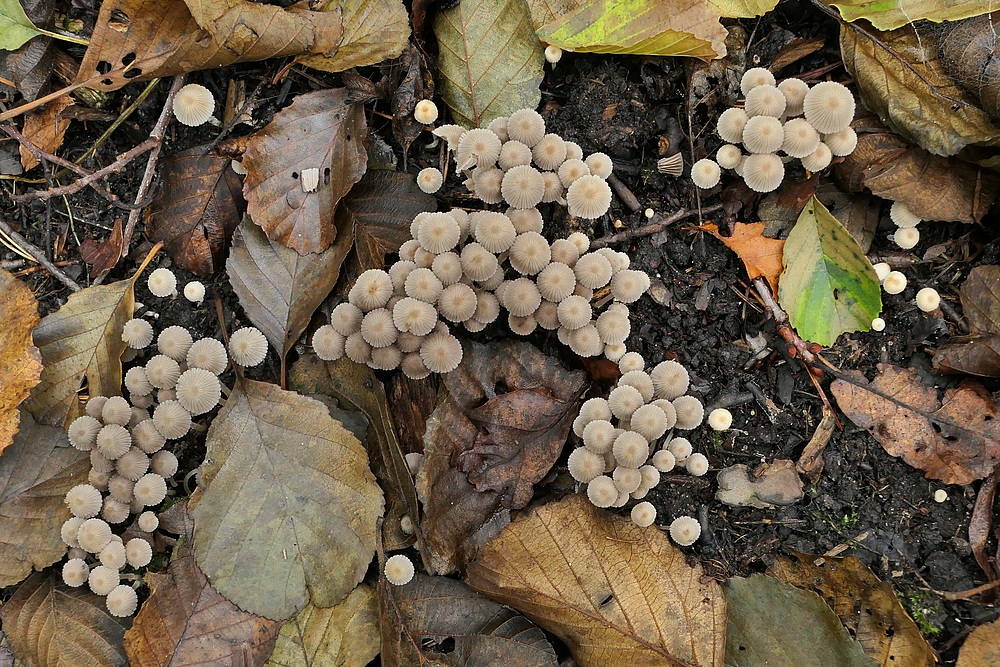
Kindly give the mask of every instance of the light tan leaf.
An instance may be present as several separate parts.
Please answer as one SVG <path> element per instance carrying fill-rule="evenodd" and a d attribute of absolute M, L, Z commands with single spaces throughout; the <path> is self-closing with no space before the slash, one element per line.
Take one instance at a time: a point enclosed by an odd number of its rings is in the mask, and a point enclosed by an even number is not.
<path fill-rule="evenodd" d="M 71 122 L 71 118 L 65 118 L 60 114 L 69 106 L 73 105 L 73 99 L 68 96 L 53 101 L 40 109 L 30 113 L 26 116 L 22 133 L 30 141 L 41 149 L 53 154 L 62 144 L 64 136 Z M 38 160 L 23 144 L 20 148 L 21 162 L 26 172 L 39 164 Z"/>
<path fill-rule="evenodd" d="M 952 81 L 942 68 L 937 55 L 937 40 L 932 32 L 921 31 L 920 35 L 910 27 L 882 33 L 876 31 L 872 33 L 880 42 L 870 38 L 850 24 L 842 24 L 840 41 L 844 63 L 853 76 L 866 106 L 877 114 L 884 123 L 904 137 L 935 155 L 952 156 L 971 144 L 1000 145 L 1000 129 L 978 105 L 978 101 Z"/>
<path fill-rule="evenodd" d="M 1000 663 L 1000 621 L 994 621 L 975 628 L 963 644 L 960 650 L 956 667 L 990 667 Z"/>
<path fill-rule="evenodd" d="M 366 172 L 367 154 L 363 144 L 367 131 L 363 106 L 349 103 L 347 89 L 322 90 L 297 96 L 291 105 L 274 116 L 273 120 L 249 140 L 244 154 L 243 163 L 247 170 L 244 186 L 250 216 L 256 224 L 262 227 L 269 238 L 302 254 L 322 252 L 335 240 L 337 233 L 334 216 L 337 203 Z M 315 192 L 305 192 L 301 175 L 305 169 L 319 169 L 319 182 Z"/>
<path fill-rule="evenodd" d="M 267 238 L 263 231 L 246 218 L 234 234 L 233 245 L 226 265 L 231 284 L 249 318 L 265 335 L 270 343 L 284 358 L 306 328 L 313 313 L 331 291 L 338 278 L 340 267 L 351 246 L 350 229 L 345 230 L 330 247 L 319 253 L 301 255 Z"/>
<path fill-rule="evenodd" d="M 344 34 L 340 47 L 333 57 L 312 54 L 299 56 L 296 61 L 311 68 L 331 72 L 339 72 L 350 68 L 371 65 L 400 55 L 407 44 L 410 33 L 409 15 L 401 0 L 335 0 L 327 3 L 323 11 L 329 11 L 339 7 L 342 17 Z"/>
<path fill-rule="evenodd" d="M 378 615 L 378 597 L 374 589 L 362 583 L 350 593 L 343 601 L 332 607 L 318 607 L 311 603 L 282 625 L 274 649 L 264 667 L 310 667 L 321 665 L 335 665 L 339 667 L 364 667 L 380 652 L 380 631 Z"/>
<path fill-rule="evenodd" d="M 949 484 L 967 484 L 990 475 L 1000 456 L 1000 405 L 979 385 L 968 382 L 959 387 L 946 389 L 940 400 L 937 389 L 922 383 L 914 369 L 904 369 L 886 364 L 878 364 L 878 376 L 870 382 L 859 372 L 845 373 L 832 383 L 831 390 L 845 415 L 858 426 L 867 430 L 890 455 L 902 458 L 907 464 L 924 471 L 927 478 L 941 480 Z"/>
<path fill-rule="evenodd" d="M 888 30 L 912 25 L 915 21 L 926 20 L 935 22 L 953 21 L 986 13 L 991 10 L 990 5 L 979 0 L 892 0 L 877 2 L 869 0 L 824 0 L 825 4 L 836 7 L 846 21 L 855 21 L 859 19 L 866 19 L 879 30 Z"/>
<path fill-rule="evenodd" d="M 418 573 L 410 583 L 401 587 L 391 586 L 383 577 L 380 581 L 382 630 L 382 665 L 503 665 L 507 667 L 554 667 L 558 664 L 554 650 L 542 631 L 514 610 L 496 603 L 472 591 L 462 582 L 442 577 L 431 577 Z M 449 640 L 454 641 L 454 649 L 447 651 L 437 648 Z"/>
<path fill-rule="evenodd" d="M 0 319 L 4 328 L 0 341 L 0 454 L 12 442 L 18 430 L 19 418 L 18 406 L 27 398 L 30 390 L 39 383 L 42 370 L 40 351 L 32 344 L 32 332 L 39 322 L 36 300 L 29 287 L 6 271 L 0 269 Z"/>
<path fill-rule="evenodd" d="M 878 579 L 857 557 L 834 558 L 795 553 L 790 557 L 780 556 L 773 567 L 776 577 L 797 587 L 817 593 L 828 604 L 864 650 L 865 654 L 884 667 L 934 667 L 936 661 L 934 652 L 922 636 L 919 629 L 903 608 L 891 585 Z"/>
<path fill-rule="evenodd" d="M 452 111 L 455 122 L 466 127 L 484 127 L 495 118 L 508 115 L 519 108 L 535 108 L 540 100 L 539 86 L 543 76 L 543 49 L 532 26 L 525 0 L 466 0 L 453 8 L 437 12 L 434 21 L 434 32 L 438 42 L 439 92 Z"/>
<path fill-rule="evenodd" d="M 784 241 L 763 236 L 766 226 L 764 222 L 736 224 L 732 236 L 726 237 L 721 235 L 716 224 L 708 223 L 699 228 L 717 238 L 737 255 L 744 264 L 750 279 L 762 276 L 768 280 L 773 293 L 777 292 L 778 278 L 783 270 L 782 257 Z"/>
<path fill-rule="evenodd" d="M 206 460 L 202 466 L 200 483 L 207 490 L 193 512 L 196 530 L 195 548 L 198 564 L 216 589 L 240 608 L 274 620 L 288 619 L 311 600 L 319 606 L 337 605 L 362 579 L 374 552 L 376 522 L 383 512 L 383 497 L 368 466 L 368 456 L 360 442 L 331 417 L 323 403 L 267 383 L 240 380 L 208 431 Z"/>
<path fill-rule="evenodd" d="M 723 18 L 753 18 L 764 14 L 773 9 L 778 4 L 777 0 L 708 0 L 708 6 Z"/>
<path fill-rule="evenodd" d="M 513 606 L 564 641 L 580 665 L 632 664 L 673 666 L 690 665 L 722 667 L 725 655 L 726 603 L 720 587 L 698 567 L 687 566 L 684 553 L 670 544 L 665 534 L 655 526 L 640 528 L 630 521 L 592 506 L 583 495 L 573 494 L 559 501 L 540 506 L 513 522 L 485 546 L 481 557 L 469 566 L 466 577 L 471 587 L 499 602 Z"/>
<path fill-rule="evenodd" d="M 105 599 L 89 591 L 87 587 L 69 588 L 48 575 L 35 574 L 19 586 L 13 595 L 0 610 L 0 618 L 16 658 L 28 665 L 58 665 L 62 667 L 115 667 L 127 664 L 123 645 L 124 621 L 111 616 L 106 609 Z"/>
<path fill-rule="evenodd" d="M 20 431 L 0 458 L 0 532 L 0 587 L 14 585 L 31 573 L 32 569 L 41 570 L 62 558 L 67 549 L 60 536 L 61 525 L 71 517 L 63 497 L 73 486 L 86 482 L 90 467 L 88 454 L 69 447 L 65 431 L 61 428 L 36 424 L 29 413 L 22 411 Z"/>

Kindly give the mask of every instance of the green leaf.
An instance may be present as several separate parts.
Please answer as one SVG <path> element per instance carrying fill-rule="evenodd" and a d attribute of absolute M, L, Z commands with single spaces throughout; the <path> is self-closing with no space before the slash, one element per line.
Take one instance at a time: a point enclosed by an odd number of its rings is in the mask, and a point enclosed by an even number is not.
<path fill-rule="evenodd" d="M 872 321 L 881 311 L 881 295 L 879 282 L 872 266 L 856 241 L 844 227 L 813 195 L 806 204 L 784 245 L 783 258 L 784 270 L 779 281 L 778 302 L 788 314 L 791 324 L 802 338 L 826 346 L 832 345 L 841 333 L 868 330 Z"/>
<path fill-rule="evenodd" d="M 735 667 L 754 667 L 762 665 L 794 665 L 798 667 L 877 667 L 878 663 L 865 655 L 860 644 L 850 636 L 838 618 L 822 599 L 817 595 L 763 575 L 754 575 L 747 579 L 734 577 L 724 584 L 728 613 L 728 625 L 726 635 L 726 664 Z"/>
<path fill-rule="evenodd" d="M 492 120 L 522 108 L 535 108 L 540 102 L 539 86 L 543 76 L 544 50 L 534 31 L 525 0 L 465 0 L 453 8 L 436 14 L 433 27 L 439 46 L 440 93 L 450 108 L 457 123 L 467 127 L 484 127 Z"/>
<path fill-rule="evenodd" d="M 0 0 L 0 50 L 15 50 L 34 37 L 45 33 L 35 27 L 25 13 L 18 0 Z"/>
<path fill-rule="evenodd" d="M 980 0 L 843 0 L 836 2 L 824 1 L 825 3 L 837 8 L 845 21 L 854 21 L 860 18 L 866 19 L 878 30 L 892 30 L 922 20 L 938 22 L 945 21 L 953 21 L 985 14 L 991 11 L 990 3 L 986 3 Z"/>

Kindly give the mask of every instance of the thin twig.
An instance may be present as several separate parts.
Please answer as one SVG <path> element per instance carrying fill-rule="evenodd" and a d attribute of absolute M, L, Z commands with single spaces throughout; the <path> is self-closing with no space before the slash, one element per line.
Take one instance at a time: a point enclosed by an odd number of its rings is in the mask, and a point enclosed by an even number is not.
<path fill-rule="evenodd" d="M 73 291 L 78 291 L 83 288 L 75 282 L 46 257 L 46 253 L 44 252 L 15 231 L 3 218 L 0 218 L 0 228 L 24 250 L 32 256 L 37 262 L 43 266 L 56 278 Z"/>
<path fill-rule="evenodd" d="M 619 179 L 614 174 L 610 174 L 607 180 L 608 184 L 612 187 L 619 198 L 633 213 L 640 211 L 642 207 L 634 193 Z"/>
<path fill-rule="evenodd" d="M 698 211 L 691 211 L 684 209 L 680 209 L 665 218 L 655 214 L 651 223 L 592 241 L 591 247 L 597 249 L 626 242 L 633 239 L 652 235 L 661 232 L 669 226 L 683 219 L 700 215 Z M 723 209 L 722 204 L 701 208 L 701 214 L 711 213 Z"/>

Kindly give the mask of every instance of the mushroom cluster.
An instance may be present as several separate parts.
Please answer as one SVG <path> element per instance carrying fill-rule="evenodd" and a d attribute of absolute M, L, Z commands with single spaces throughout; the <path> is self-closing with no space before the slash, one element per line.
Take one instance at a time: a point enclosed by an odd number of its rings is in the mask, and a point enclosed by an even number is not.
<path fill-rule="evenodd" d="M 573 424 L 573 431 L 583 442 L 568 457 L 569 472 L 576 481 L 585 484 L 588 498 L 597 507 L 623 507 L 632 499 L 640 500 L 659 483 L 661 474 L 680 468 L 695 476 L 706 475 L 709 467 L 707 458 L 702 453 L 695 453 L 689 440 L 673 433 L 697 428 L 704 420 L 704 408 L 697 398 L 688 394 L 689 374 L 682 364 L 674 361 L 663 361 L 646 373 L 643 358 L 637 352 L 627 352 L 619 361 L 620 379 L 607 398 L 592 398 L 584 402 Z M 651 525 L 656 519 L 655 509 L 648 503 L 639 503 L 632 510 L 633 521 L 643 527 Z M 659 450 L 654 447 L 661 439 L 665 442 Z M 688 545 L 698 538 L 685 543 L 675 538 L 679 544 Z"/>
<path fill-rule="evenodd" d="M 785 176 L 785 162 L 797 158 L 807 171 L 816 172 L 826 168 L 834 156 L 846 156 L 853 152 L 857 144 L 857 135 L 850 126 L 855 110 L 855 100 L 849 89 L 837 82 L 826 81 L 810 86 L 800 79 L 788 78 L 778 84 L 770 70 L 758 67 L 747 70 L 741 80 L 741 89 L 745 97 L 744 107 L 726 109 L 718 119 L 717 132 L 726 144 L 719 148 L 715 160 L 708 158 L 700 160 L 691 167 L 691 178 L 696 186 L 703 189 L 712 188 L 720 182 L 722 169 L 731 169 L 743 178 L 747 186 L 756 192 L 765 193 L 777 189 Z"/>

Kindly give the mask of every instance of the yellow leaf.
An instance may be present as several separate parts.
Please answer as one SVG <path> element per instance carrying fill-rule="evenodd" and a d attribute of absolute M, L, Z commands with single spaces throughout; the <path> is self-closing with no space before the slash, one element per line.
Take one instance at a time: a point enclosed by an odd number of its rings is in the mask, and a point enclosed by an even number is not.
<path fill-rule="evenodd" d="M 979 0 L 842 0 L 835 2 L 824 0 L 825 3 L 837 8 L 846 21 L 854 21 L 860 18 L 866 19 L 879 30 L 889 30 L 912 25 L 915 21 L 926 20 L 937 22 L 946 21 L 955 21 L 987 13 L 992 10 L 991 4 Z"/>
<path fill-rule="evenodd" d="M 728 237 L 722 236 L 718 231 L 718 227 L 712 223 L 707 223 L 699 228 L 714 236 L 736 253 L 744 264 L 750 279 L 762 276 L 768 280 L 773 294 L 777 292 L 778 278 L 783 270 L 782 257 L 784 241 L 765 237 L 763 233 L 766 225 L 763 221 L 755 223 L 741 223 L 736 225 L 732 235 Z"/>
<path fill-rule="evenodd" d="M 708 0 L 708 5 L 721 16 L 725 18 L 752 18 L 760 16 L 773 9 L 777 4 L 779 0 Z"/>
<path fill-rule="evenodd" d="M 18 430 L 19 419 L 18 407 L 27 397 L 31 388 L 38 384 L 42 370 L 40 353 L 32 343 L 32 332 L 39 322 L 36 302 L 30 288 L 6 271 L 0 270 L 0 319 L 3 323 L 4 332 L 0 339 L 0 453 L 10 444 Z"/>
<path fill-rule="evenodd" d="M 312 68 L 330 72 L 340 72 L 351 68 L 369 65 L 400 56 L 407 43 L 410 33 L 409 16 L 401 0 L 346 0 L 329 2 L 324 12 L 339 7 L 342 14 L 344 35 L 340 47 L 332 57 L 310 54 L 298 56 L 296 62 Z"/>

